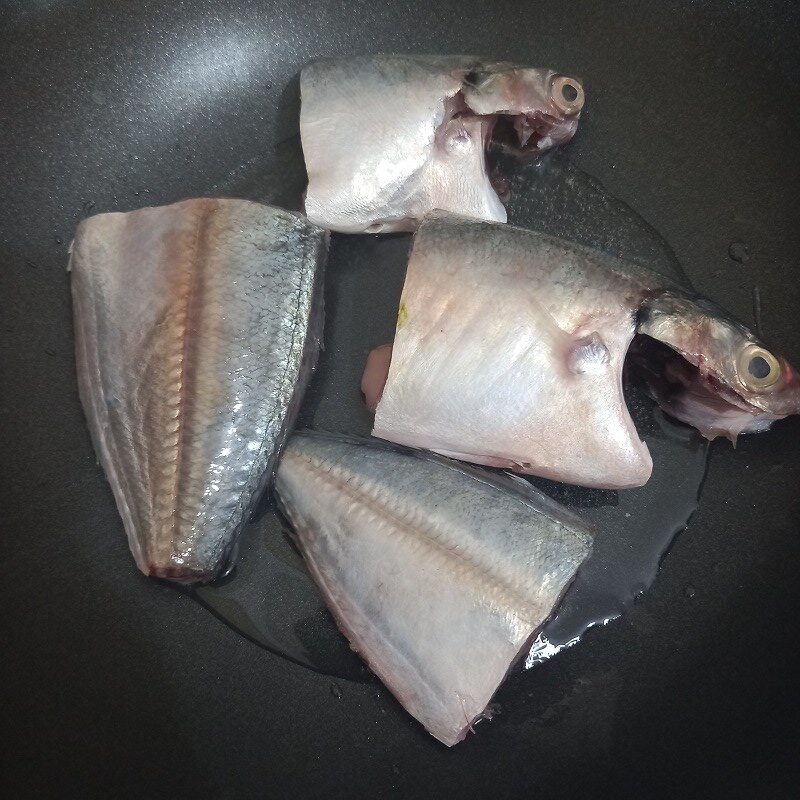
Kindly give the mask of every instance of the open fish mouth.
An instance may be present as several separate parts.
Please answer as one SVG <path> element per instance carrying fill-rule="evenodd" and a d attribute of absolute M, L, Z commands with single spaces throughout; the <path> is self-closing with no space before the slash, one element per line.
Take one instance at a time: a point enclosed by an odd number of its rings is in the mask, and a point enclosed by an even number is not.
<path fill-rule="evenodd" d="M 634 378 L 641 379 L 650 395 L 663 410 L 677 419 L 698 429 L 702 435 L 711 440 L 720 437 L 727 437 L 735 444 L 739 434 L 764 432 L 781 416 L 766 411 L 748 400 L 743 394 L 688 359 L 676 349 L 647 335 L 639 334 L 634 339 L 628 351 L 626 366 Z"/>
<path fill-rule="evenodd" d="M 535 113 L 533 114 L 501 114 L 496 116 L 490 137 L 487 141 L 487 148 L 498 146 L 522 155 L 537 154 L 550 148 L 553 143 L 551 132 L 559 124 L 558 120 L 546 114 Z"/>
<path fill-rule="evenodd" d="M 710 440 L 724 435 L 734 443 L 740 434 L 766 431 L 776 420 L 800 412 L 800 381 L 796 372 L 786 359 L 770 351 L 744 325 L 729 317 L 707 299 L 666 291 L 645 301 L 638 312 L 637 333 L 630 350 L 629 361 L 644 377 L 649 393 L 668 414 L 696 428 Z"/>
<path fill-rule="evenodd" d="M 481 118 L 487 122 L 484 149 L 500 148 L 520 156 L 539 154 L 572 138 L 577 129 L 579 115 L 585 101 L 585 94 L 581 83 L 577 79 L 554 73 L 542 79 L 538 71 L 509 67 L 506 71 L 491 71 L 497 67 L 487 70 L 473 69 L 462 75 L 462 89 L 446 102 L 446 111 L 452 111 L 450 118 L 446 118 L 442 127 L 446 128 L 451 119 Z M 536 73 L 536 83 L 532 78 L 527 73 Z"/>

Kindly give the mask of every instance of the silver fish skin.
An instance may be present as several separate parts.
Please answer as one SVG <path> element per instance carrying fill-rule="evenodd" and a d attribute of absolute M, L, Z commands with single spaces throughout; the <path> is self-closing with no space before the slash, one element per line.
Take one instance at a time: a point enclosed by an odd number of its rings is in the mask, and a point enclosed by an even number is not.
<path fill-rule="evenodd" d="M 591 548 L 591 534 L 579 519 L 520 479 L 505 478 L 434 456 L 369 440 L 299 431 L 290 437 L 277 471 L 275 488 L 280 505 L 293 527 L 304 558 L 343 634 L 403 706 L 434 736 L 449 747 L 462 740 L 483 713 L 509 669 L 553 612 Z"/>
<path fill-rule="evenodd" d="M 241 200 L 193 199 L 167 206 L 93 216 L 80 223 L 73 242 L 70 264 L 79 393 L 99 459 L 113 490 L 136 564 L 144 574 L 186 583 L 210 580 L 228 565 L 238 535 L 271 474 L 316 357 L 322 321 L 321 282 L 328 235 L 303 218 L 283 210 Z"/>
<path fill-rule="evenodd" d="M 713 303 L 704 298 L 692 298 L 678 292 L 667 291 L 645 303 L 639 311 L 636 337 L 629 361 L 643 376 L 651 395 L 667 413 L 696 428 L 707 438 L 728 437 L 735 445 L 738 435 L 766 431 L 777 420 L 800 413 L 800 377 L 784 356 L 774 353 L 745 326 L 729 317 Z"/>
<path fill-rule="evenodd" d="M 622 384 L 623 364 L 635 335 L 637 342 L 635 363 L 651 367 L 640 371 L 663 409 L 711 437 L 763 430 L 777 418 L 800 412 L 800 381 L 786 359 L 774 355 L 747 330 L 706 301 L 691 297 L 659 274 L 588 248 L 529 230 L 444 215 L 430 215 L 415 235 L 402 297 L 393 349 L 374 351 L 364 377 L 365 394 L 377 405 L 373 435 L 412 447 L 427 448 L 456 458 L 591 487 L 625 489 L 646 483 L 653 464 L 626 407 Z M 654 353 L 652 345 L 661 345 L 668 355 Z M 388 374 L 380 396 L 380 373 Z"/>
<path fill-rule="evenodd" d="M 305 66 L 300 76 L 301 98 L 300 131 L 309 179 L 304 208 L 310 220 L 334 231 L 349 233 L 413 230 L 428 211 L 442 209 L 485 220 L 506 221 L 506 213 L 488 174 L 485 152 L 494 135 L 514 142 L 513 150 L 536 154 L 567 141 L 574 135 L 585 96 L 580 82 L 547 69 L 533 69 L 504 62 L 492 63 L 473 56 L 374 55 L 351 58 L 324 59 Z"/>

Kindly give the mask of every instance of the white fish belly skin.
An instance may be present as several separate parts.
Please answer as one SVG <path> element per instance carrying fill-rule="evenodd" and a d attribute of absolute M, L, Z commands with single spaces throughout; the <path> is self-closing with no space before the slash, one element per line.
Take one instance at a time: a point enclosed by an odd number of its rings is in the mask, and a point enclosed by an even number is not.
<path fill-rule="evenodd" d="M 623 398 L 622 371 L 625 354 L 635 331 L 635 311 L 648 288 L 640 277 L 625 275 L 614 267 L 620 262 L 560 240 L 510 226 L 476 222 L 448 215 L 431 215 L 415 235 L 401 303 L 389 374 L 376 414 L 373 435 L 467 460 L 591 487 L 620 488 L 643 485 L 649 477 L 653 465 L 645 444 L 639 438 Z"/>
<path fill-rule="evenodd" d="M 102 214 L 83 221 L 75 234 L 71 262 L 77 369 L 80 394 L 97 452 L 112 488 L 137 565 L 146 574 L 187 582 L 211 579 L 225 566 L 236 537 L 267 479 L 316 354 L 318 332 L 312 328 L 321 321 L 320 285 L 327 235 L 304 219 L 282 210 L 240 200 L 199 199 L 126 213 Z"/>
<path fill-rule="evenodd" d="M 413 230 L 425 213 L 439 208 L 477 218 L 506 222 L 506 212 L 489 181 L 484 158 L 486 123 L 477 117 L 437 133 L 445 118 L 445 103 L 462 89 L 461 72 L 476 60 L 467 56 L 405 56 L 389 55 L 315 61 L 301 72 L 301 100 L 300 131 L 309 179 L 304 209 L 311 221 L 332 230 L 349 233 Z"/>
<path fill-rule="evenodd" d="M 578 519 L 530 487 L 503 486 L 477 471 L 440 459 L 323 434 L 297 433 L 290 438 L 275 478 L 280 504 L 295 529 L 304 557 L 344 635 L 401 703 L 435 737 L 449 746 L 461 740 L 484 710 L 515 659 L 553 611 L 591 547 L 591 537 Z"/>

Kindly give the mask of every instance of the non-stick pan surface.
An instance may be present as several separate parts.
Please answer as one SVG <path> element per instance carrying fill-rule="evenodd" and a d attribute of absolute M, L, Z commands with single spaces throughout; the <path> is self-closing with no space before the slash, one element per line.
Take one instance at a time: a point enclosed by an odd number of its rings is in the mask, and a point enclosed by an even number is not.
<path fill-rule="evenodd" d="M 754 326 L 792 361 L 800 362 L 800 151 L 799 146 L 800 16 L 792 3 L 679 2 L 516 3 L 432 2 L 69 2 L 43 0 L 0 4 L 0 556 L 2 568 L 3 755 L 0 788 L 14 798 L 509 797 L 795 797 L 800 773 L 796 679 L 797 577 L 800 560 L 800 424 L 795 417 L 765 434 L 714 445 L 700 510 L 664 560 L 657 582 L 621 620 L 589 633 L 582 643 L 512 682 L 527 697 L 452 751 L 435 743 L 377 683 L 350 683 L 312 672 L 255 647 L 180 593 L 141 577 L 133 568 L 111 495 L 94 457 L 76 395 L 65 253 L 77 220 L 89 213 L 163 203 L 249 180 L 258 166 L 274 200 L 296 196 L 298 175 L 283 169 L 282 155 L 297 130 L 290 83 L 303 63 L 318 55 L 383 51 L 472 52 L 554 67 L 584 77 L 589 102 L 567 157 L 640 213 L 672 246 L 694 286 Z"/>

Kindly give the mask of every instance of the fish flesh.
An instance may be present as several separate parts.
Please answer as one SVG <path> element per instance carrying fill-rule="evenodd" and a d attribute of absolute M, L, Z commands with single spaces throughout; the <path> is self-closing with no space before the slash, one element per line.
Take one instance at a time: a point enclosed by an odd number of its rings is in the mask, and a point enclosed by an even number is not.
<path fill-rule="evenodd" d="M 301 217 L 283 210 L 241 200 L 193 199 L 167 206 L 93 216 L 80 223 L 73 242 L 70 262 L 79 393 L 97 452 L 116 499 L 135 561 L 143 573 L 180 582 L 208 581 L 228 566 L 237 536 L 270 475 L 317 355 L 322 320 L 321 283 L 328 234 Z"/>
<path fill-rule="evenodd" d="M 347 233 L 413 230 L 426 213 L 438 208 L 485 220 L 506 221 L 506 212 L 492 181 L 486 162 L 486 149 L 493 140 L 522 153 L 539 153 L 570 140 L 576 131 L 585 93 L 579 80 L 545 69 L 535 69 L 504 62 L 491 62 L 470 56 L 371 55 L 362 57 L 323 59 L 303 68 L 300 79 L 301 97 L 300 130 L 309 181 L 304 206 L 310 220 L 323 227 Z"/>
<path fill-rule="evenodd" d="M 291 435 L 277 471 L 275 488 L 279 504 L 291 524 L 307 564 L 343 634 L 404 707 L 434 736 L 448 746 L 459 742 L 485 712 L 492 697 L 514 663 L 553 612 L 591 548 L 592 535 L 580 519 L 519 478 L 495 475 L 431 455 L 365 439 L 301 431 Z"/>
<path fill-rule="evenodd" d="M 453 457 L 589 487 L 622 488 L 644 485 L 652 472 L 652 460 L 630 417 L 623 393 L 623 366 L 630 347 L 629 365 L 667 413 L 697 428 L 709 438 L 761 431 L 775 420 L 800 411 L 800 381 L 786 359 L 771 352 L 752 333 L 708 301 L 688 295 L 682 288 L 652 271 L 592 249 L 534 231 L 440 214 L 425 220 L 415 235 L 400 304 L 394 345 L 371 353 L 362 386 L 369 405 L 376 409 L 373 435 L 412 447 L 427 448 Z"/>

